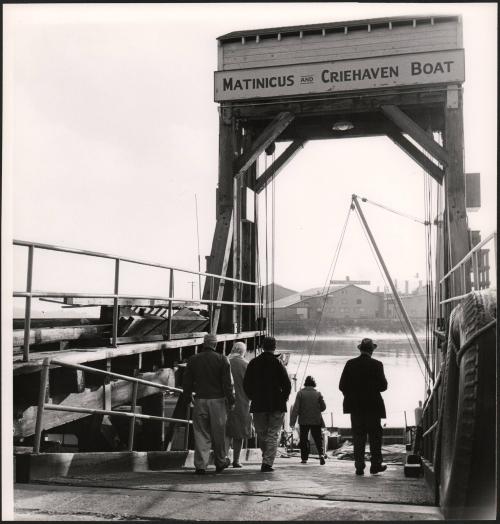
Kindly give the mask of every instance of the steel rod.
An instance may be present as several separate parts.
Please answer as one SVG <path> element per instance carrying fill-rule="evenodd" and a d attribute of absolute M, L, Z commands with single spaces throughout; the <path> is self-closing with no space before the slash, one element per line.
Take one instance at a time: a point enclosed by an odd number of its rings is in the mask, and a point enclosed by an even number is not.
<path fill-rule="evenodd" d="M 131 419 L 129 425 L 128 448 L 129 452 L 133 450 L 134 439 L 136 415 L 137 402 L 138 390 L 138 384 L 136 381 L 133 386 L 132 398 L 131 411 L 134 415 Z"/>
<path fill-rule="evenodd" d="M 44 360 L 42 369 L 40 375 L 40 386 L 38 404 L 35 432 L 34 449 L 34 453 L 40 453 L 41 437 L 43 426 L 43 421 L 44 409 L 46 404 L 47 398 L 50 361 L 50 357 Z"/>
<path fill-rule="evenodd" d="M 28 362 L 29 360 L 30 336 L 31 322 L 31 313 L 32 297 L 28 295 L 25 300 L 25 311 L 24 334 L 23 359 L 24 362 Z M 28 251 L 27 272 L 27 276 L 26 291 L 31 293 L 32 289 L 33 271 L 34 247 L 30 246 Z"/>
<path fill-rule="evenodd" d="M 453 272 L 471 258 L 475 252 L 479 251 L 486 243 L 493 239 L 494 239 L 496 243 L 496 232 L 494 232 L 486 237 L 486 238 L 475 246 L 466 254 L 464 258 L 448 271 L 440 281 L 440 283 L 444 282 Z"/>
<path fill-rule="evenodd" d="M 429 376 L 433 379 L 433 374 L 428 361 L 421 347 L 413 327 L 404 307 L 384 261 L 376 243 L 372 233 L 361 209 L 356 195 L 352 195 L 352 200 L 354 204 L 372 244 L 392 291 L 406 324 L 412 336 L 414 342 L 421 357 Z"/>
<path fill-rule="evenodd" d="M 83 293 L 60 292 L 40 291 L 25 292 L 21 291 L 12 292 L 14 297 L 50 297 L 73 298 L 92 298 L 113 299 L 115 298 L 127 300 L 149 300 L 195 303 L 210 303 L 230 305 L 254 306 L 259 304 L 255 302 L 239 302 L 203 299 L 199 301 L 194 299 L 156 296 L 113 294 Z"/>
<path fill-rule="evenodd" d="M 169 341 L 171 339 L 172 331 L 172 302 L 170 299 L 168 306 L 168 326 L 167 337 Z M 174 291 L 174 275 L 173 270 L 170 270 L 169 281 L 169 295 L 173 297 Z"/>
<path fill-rule="evenodd" d="M 117 346 L 118 331 L 119 311 L 118 298 L 114 298 L 113 311 L 112 339 L 112 345 L 115 349 Z M 119 283 L 120 263 L 120 259 L 116 259 L 115 262 L 114 285 L 114 294 L 118 296 L 119 290 Z"/>
<path fill-rule="evenodd" d="M 192 421 L 167 417 L 139 414 L 134 414 L 130 412 L 124 412 L 111 410 L 87 408 L 66 405 L 50 404 L 46 403 L 44 406 L 44 410 L 61 411 L 94 414 L 98 414 L 112 416 L 121 416 L 131 418 L 138 418 L 148 420 L 163 421 L 187 424 L 192 424 Z"/>
<path fill-rule="evenodd" d="M 13 240 L 13 244 L 18 246 L 31 247 L 59 252 L 69 253 L 108 259 L 112 259 L 114 260 L 118 258 L 123 262 L 131 263 L 165 269 L 171 269 L 177 271 L 196 275 L 207 276 L 214 276 L 223 280 L 236 281 L 239 280 L 229 277 L 223 277 L 219 275 L 191 270 L 174 266 L 171 266 L 154 262 L 145 261 L 140 259 L 133 259 L 110 254 L 90 251 L 40 243 L 20 240 Z M 259 284 L 255 282 L 241 281 L 243 283 L 255 286 Z"/>
<path fill-rule="evenodd" d="M 102 370 L 78 364 L 67 363 L 62 361 L 56 360 L 52 360 L 51 363 L 53 365 L 58 365 L 66 367 L 83 370 L 83 371 L 92 373 L 105 375 L 110 377 L 114 377 L 119 379 L 123 379 L 132 382 L 136 382 L 136 383 L 154 387 L 161 389 L 182 393 L 184 391 L 182 389 L 164 385 L 141 379 L 124 375 L 119 374 L 114 372 Z"/>

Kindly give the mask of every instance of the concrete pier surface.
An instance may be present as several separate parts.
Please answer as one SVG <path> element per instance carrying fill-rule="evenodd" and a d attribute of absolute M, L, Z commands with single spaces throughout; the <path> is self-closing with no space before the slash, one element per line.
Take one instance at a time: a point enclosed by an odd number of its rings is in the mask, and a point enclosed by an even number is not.
<path fill-rule="evenodd" d="M 370 476 L 367 468 L 365 476 L 355 476 L 353 462 L 329 458 L 323 467 L 312 457 L 304 466 L 298 457 L 277 458 L 274 473 L 260 473 L 260 461 L 246 462 L 241 469 L 228 468 L 218 475 L 211 465 L 204 476 L 195 475 L 193 469 L 188 467 L 158 471 L 100 473 L 50 478 L 42 482 L 26 484 L 15 484 L 15 520 L 46 521 L 69 520 L 122 520 L 219 521 L 274 520 L 278 521 L 367 520 L 442 520 L 439 508 L 432 506 L 432 497 L 423 479 L 405 478 L 402 465 L 389 465 L 387 471 L 380 475 Z"/>

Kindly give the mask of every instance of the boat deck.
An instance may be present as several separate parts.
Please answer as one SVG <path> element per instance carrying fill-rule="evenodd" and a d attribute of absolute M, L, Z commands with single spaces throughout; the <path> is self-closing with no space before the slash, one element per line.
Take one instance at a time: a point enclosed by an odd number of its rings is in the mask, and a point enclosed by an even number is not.
<path fill-rule="evenodd" d="M 442 520 L 440 509 L 432 505 L 432 496 L 422 478 L 405 478 L 402 465 L 389 465 L 387 471 L 380 475 L 355 476 L 353 462 L 328 458 L 326 465 L 320 466 L 317 459 L 311 458 L 308 464 L 302 465 L 298 457 L 277 458 L 274 473 L 261 473 L 258 457 L 254 456 L 254 460 L 244 461 L 242 470 L 230 468 L 217 475 L 211 465 L 205 476 L 195 476 L 192 467 L 154 471 L 138 471 L 125 473 L 79 472 L 74 476 L 50 478 L 43 483 L 33 484 L 15 484 L 15 517 L 19 520 L 85 520 L 157 519 L 186 521 L 201 520 L 213 521 L 252 520 L 313 521 L 326 520 Z"/>

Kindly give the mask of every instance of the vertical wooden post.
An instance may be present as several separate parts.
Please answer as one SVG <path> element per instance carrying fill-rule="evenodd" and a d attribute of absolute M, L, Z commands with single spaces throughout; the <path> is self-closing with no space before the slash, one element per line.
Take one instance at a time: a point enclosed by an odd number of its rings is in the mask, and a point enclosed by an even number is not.
<path fill-rule="evenodd" d="M 45 404 L 48 400 L 49 388 L 49 378 L 50 358 L 46 358 L 43 362 L 42 369 L 40 375 L 40 385 L 38 405 L 35 432 L 34 449 L 34 453 L 40 453 L 41 440 L 41 436 L 43 429 L 43 419 Z"/>
<path fill-rule="evenodd" d="M 24 335 L 23 359 L 24 363 L 29 361 L 30 334 L 31 320 L 31 311 L 32 297 L 28 296 L 25 300 L 25 312 Z M 33 266 L 34 251 L 34 247 L 32 244 L 28 249 L 27 276 L 26 291 L 31 294 L 32 288 Z"/>
<path fill-rule="evenodd" d="M 114 297 L 113 314 L 112 337 L 112 345 L 115 349 L 117 346 L 118 328 L 119 312 L 118 297 Z M 115 268 L 114 293 L 116 296 L 119 292 L 119 281 L 120 263 L 120 259 L 116 258 L 115 261 Z"/>
<path fill-rule="evenodd" d="M 168 313 L 168 323 L 167 340 L 171 340 L 172 330 L 172 300 L 169 300 Z M 170 268 L 169 285 L 169 297 L 173 299 L 174 293 L 174 270 Z"/>
<path fill-rule="evenodd" d="M 449 164 L 445 169 L 446 205 L 448 229 L 447 241 L 450 251 L 449 267 L 445 268 L 447 272 L 466 255 L 469 249 L 469 240 L 465 202 L 464 148 L 463 129 L 462 96 L 462 89 L 458 86 L 448 86 L 445 113 L 445 137 L 444 144 L 449 156 Z M 450 277 L 453 283 L 453 294 L 458 295 L 464 294 L 469 286 L 470 275 L 466 275 L 465 287 L 459 272 L 455 272 L 456 274 Z"/>

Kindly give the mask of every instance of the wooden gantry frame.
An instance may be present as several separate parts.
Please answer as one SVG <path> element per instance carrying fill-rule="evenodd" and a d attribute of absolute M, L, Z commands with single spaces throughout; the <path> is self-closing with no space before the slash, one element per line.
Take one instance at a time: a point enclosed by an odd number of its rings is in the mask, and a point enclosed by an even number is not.
<path fill-rule="evenodd" d="M 310 140 L 378 136 L 385 136 L 406 153 L 438 183 L 444 186 L 445 218 L 438 235 L 440 257 L 436 264 L 438 280 L 467 254 L 470 248 L 465 201 L 464 151 L 463 132 L 463 93 L 460 81 L 424 85 L 401 86 L 333 93 L 224 101 L 219 105 L 219 167 L 216 210 L 217 218 L 211 253 L 207 260 L 207 272 L 255 282 L 257 275 L 257 255 L 254 223 L 242 219 L 242 196 L 247 188 L 258 194 L 270 183 L 287 164 Z M 258 309 L 222 307 L 214 313 L 212 328 L 214 332 L 234 332 L 255 328 Z M 254 290 L 244 290 L 228 281 L 223 286 L 219 280 L 212 289 L 205 287 L 203 297 L 236 301 L 242 293 L 244 301 L 255 302 Z M 291 143 L 257 179 L 256 162 L 259 156 L 273 143 L 286 141 Z M 464 283 L 459 277 L 450 282 L 452 294 L 457 295 L 464 291 Z M 345 131 L 332 130 L 332 125 L 339 121 L 350 121 L 352 128 Z M 441 312 L 441 317 L 446 318 L 450 308 L 447 304 Z M 432 135 L 437 132 L 442 136 L 442 146 Z M 233 34 L 245 43 L 246 35 Z"/>

